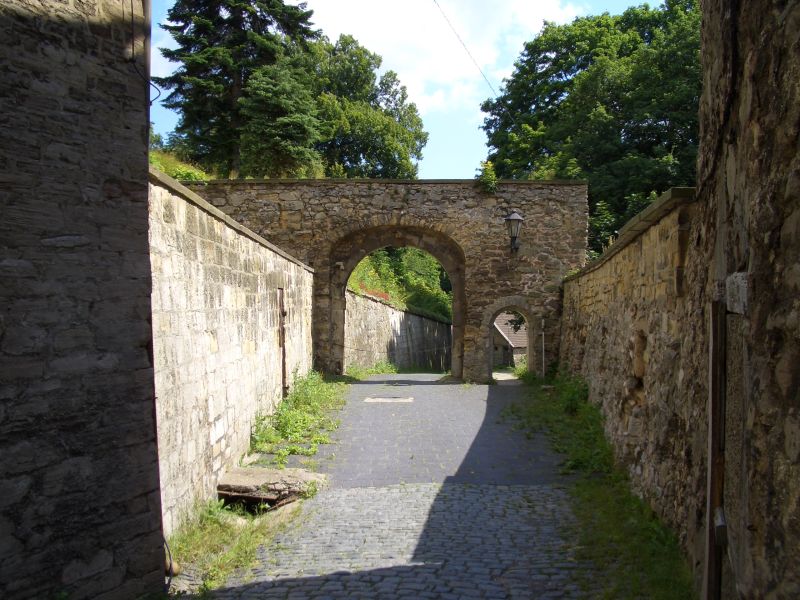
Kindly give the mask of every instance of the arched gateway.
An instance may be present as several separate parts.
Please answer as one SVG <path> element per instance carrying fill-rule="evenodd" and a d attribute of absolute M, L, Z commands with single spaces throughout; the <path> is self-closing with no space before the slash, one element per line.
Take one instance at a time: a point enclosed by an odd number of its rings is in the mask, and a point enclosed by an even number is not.
<path fill-rule="evenodd" d="M 347 279 L 355 265 L 369 253 L 384 246 L 413 246 L 428 252 L 440 261 L 454 285 L 452 375 L 475 381 L 487 381 L 488 352 L 486 313 L 509 297 L 524 299 L 526 311 L 546 319 L 545 337 L 557 339 L 560 281 L 567 272 L 584 264 L 587 228 L 587 185 L 582 182 L 506 181 L 499 183 L 495 194 L 486 193 L 474 180 L 264 180 L 225 181 L 189 185 L 225 213 L 315 269 L 313 324 L 316 367 L 339 373 L 343 367 L 345 290 Z M 515 209 L 525 218 L 517 251 L 512 251 L 504 220 Z"/>

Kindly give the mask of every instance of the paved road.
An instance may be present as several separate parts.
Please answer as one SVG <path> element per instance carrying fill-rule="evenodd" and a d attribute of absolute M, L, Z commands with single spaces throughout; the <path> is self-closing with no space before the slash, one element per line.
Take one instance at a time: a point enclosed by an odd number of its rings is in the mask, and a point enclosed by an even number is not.
<path fill-rule="evenodd" d="M 320 453 L 319 469 L 330 474 L 331 485 L 305 504 L 297 523 L 260 552 L 258 568 L 238 575 L 213 597 L 226 599 L 419 598 L 441 599 L 476 598 L 586 598 L 574 581 L 575 569 L 588 569 L 574 560 L 571 541 L 563 537 L 564 526 L 572 524 L 562 477 L 558 474 L 556 458 L 540 435 L 530 439 L 499 417 L 503 408 L 515 401 L 524 401 L 524 388 L 506 385 L 488 386 L 438 383 L 436 374 L 377 376 L 352 385 L 335 443 Z"/>

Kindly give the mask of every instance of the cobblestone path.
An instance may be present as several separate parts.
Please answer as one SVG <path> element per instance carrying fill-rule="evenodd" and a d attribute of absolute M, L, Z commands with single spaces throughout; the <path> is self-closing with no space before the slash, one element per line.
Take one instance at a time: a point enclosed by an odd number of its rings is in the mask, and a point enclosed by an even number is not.
<path fill-rule="evenodd" d="M 550 452 L 542 435 L 529 439 L 499 418 L 503 407 L 525 396 L 522 387 L 437 384 L 438 375 L 381 375 L 352 385 L 336 443 L 322 451 L 319 469 L 329 473 L 331 485 L 305 504 L 298 519 L 268 547 L 261 548 L 258 568 L 238 575 L 213 596 L 222 599 L 424 598 L 435 599 L 480 598 L 586 598 L 575 582 L 575 570 L 590 568 L 574 560 L 571 540 L 563 538 L 563 526 L 573 523 L 562 478 L 557 471 L 558 458 Z"/>

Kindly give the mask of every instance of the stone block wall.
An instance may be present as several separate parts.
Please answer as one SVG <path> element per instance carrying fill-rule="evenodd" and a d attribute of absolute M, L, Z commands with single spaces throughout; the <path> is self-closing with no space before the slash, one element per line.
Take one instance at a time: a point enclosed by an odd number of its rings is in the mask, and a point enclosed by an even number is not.
<path fill-rule="evenodd" d="M 146 40 L 150 27 L 143 2 L 6 0 L 0 3 L 0 274 L 0 560 L 0 596 L 6 600 L 54 598 L 122 600 L 163 591 L 164 565 L 156 442 L 150 318 L 151 279 L 147 236 L 147 189 L 148 97 Z"/>
<path fill-rule="evenodd" d="M 706 266 L 692 247 L 700 225 L 700 209 L 687 188 L 670 191 L 621 230 L 619 239 L 600 260 L 564 282 L 560 359 L 561 366 L 581 375 L 589 382 L 590 401 L 600 406 L 606 418 L 605 429 L 618 461 L 627 468 L 634 488 L 678 534 L 696 569 L 701 568 L 704 550 L 702 534 L 706 470 L 707 343 L 703 291 Z"/>
<path fill-rule="evenodd" d="M 224 469 L 236 463 L 249 447 L 250 433 L 256 414 L 272 412 L 282 397 L 283 373 L 280 328 L 279 289 L 283 289 L 286 374 L 290 383 L 293 374 L 304 375 L 311 367 L 311 330 L 312 270 L 237 224 L 181 185 L 156 171 L 150 171 L 150 249 L 153 282 L 152 313 L 161 491 L 165 532 L 168 536 L 197 501 L 213 497 L 217 481 Z"/>
<path fill-rule="evenodd" d="M 708 298 L 726 305 L 727 396 L 725 402 L 724 507 L 728 523 L 728 543 L 723 552 L 723 597 L 768 598 L 800 598 L 800 150 L 800 3 L 757 0 L 733 3 L 716 0 L 704 0 L 702 33 L 704 82 L 700 108 L 701 138 L 698 167 L 698 199 L 705 207 L 703 251 L 710 272 Z"/>
<path fill-rule="evenodd" d="M 446 269 L 453 285 L 453 375 L 478 382 L 490 379 L 492 321 L 498 312 L 512 306 L 538 323 L 544 318 L 549 362 L 557 356 L 560 283 L 566 273 L 585 264 L 587 225 L 586 183 L 575 181 L 501 181 L 495 194 L 486 193 L 475 180 L 265 180 L 199 182 L 188 186 L 216 207 L 315 269 L 315 357 L 318 367 L 336 372 L 343 367 L 345 285 L 352 269 L 368 253 L 384 246 L 413 246 L 431 253 Z M 525 217 L 518 251 L 512 253 L 504 219 L 514 209 Z"/>
<path fill-rule="evenodd" d="M 347 295 L 345 347 L 345 368 L 354 365 L 369 367 L 380 361 L 387 361 L 400 368 L 421 367 L 427 369 L 444 371 L 450 369 L 451 337 L 451 324 L 397 309 L 373 298 L 359 295 L 348 290 Z"/>

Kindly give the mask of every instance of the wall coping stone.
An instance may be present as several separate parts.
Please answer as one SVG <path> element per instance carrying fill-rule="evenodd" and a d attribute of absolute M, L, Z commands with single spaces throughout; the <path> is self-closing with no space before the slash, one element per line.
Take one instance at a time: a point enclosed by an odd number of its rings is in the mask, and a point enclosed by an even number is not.
<path fill-rule="evenodd" d="M 149 165 L 149 178 L 151 183 L 163 186 L 223 222 L 230 227 L 271 251 L 296 264 L 309 272 L 314 274 L 314 269 L 299 260 L 234 220 L 196 194 L 176 180 Z"/>
<path fill-rule="evenodd" d="M 284 185 L 288 183 L 293 184 L 317 185 L 324 184 L 340 185 L 361 184 L 401 184 L 405 185 L 414 184 L 426 185 L 431 184 L 470 184 L 479 185 L 479 181 L 475 179 L 369 179 L 362 178 L 342 179 L 293 179 L 289 178 L 283 179 L 260 179 L 255 178 L 239 180 L 217 179 L 198 181 L 191 181 L 191 185 L 202 185 L 229 184 L 234 182 L 238 185 L 257 184 L 267 184 Z M 514 180 L 502 179 L 497 181 L 498 185 L 516 185 L 534 186 L 538 185 L 553 186 L 584 186 L 588 184 L 588 180 Z"/>
<path fill-rule="evenodd" d="M 668 214 L 681 205 L 693 203 L 695 199 L 695 187 L 673 187 L 666 191 L 656 200 L 633 217 L 621 228 L 615 241 L 602 255 L 577 272 L 564 278 L 563 282 L 572 281 L 598 269 L 615 255 L 633 242 L 642 234 Z"/>

